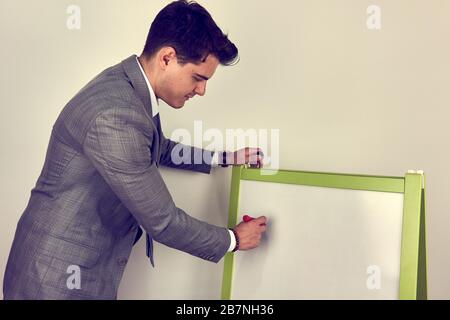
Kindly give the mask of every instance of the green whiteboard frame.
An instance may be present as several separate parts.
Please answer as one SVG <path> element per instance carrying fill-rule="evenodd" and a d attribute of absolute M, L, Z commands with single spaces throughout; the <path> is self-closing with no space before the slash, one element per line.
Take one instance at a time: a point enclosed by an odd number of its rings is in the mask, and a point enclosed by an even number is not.
<path fill-rule="evenodd" d="M 287 170 L 274 170 L 249 168 L 245 166 L 235 166 L 232 170 L 232 175 L 229 208 L 228 228 L 233 228 L 237 223 L 239 207 L 240 187 L 241 180 L 257 181 L 343 189 L 399 193 L 404 193 L 400 267 L 399 300 L 427 300 L 427 272 L 425 206 L 425 178 L 423 173 L 408 173 L 403 177 L 393 177 L 314 172 Z M 227 253 L 225 257 L 222 283 L 221 300 L 230 300 L 232 292 L 232 283 L 234 268 L 234 253 Z"/>

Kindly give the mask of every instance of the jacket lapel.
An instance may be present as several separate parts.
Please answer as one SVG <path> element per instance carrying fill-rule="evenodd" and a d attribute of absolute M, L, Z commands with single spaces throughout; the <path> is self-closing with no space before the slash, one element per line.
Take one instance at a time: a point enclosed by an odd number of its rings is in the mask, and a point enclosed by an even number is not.
<path fill-rule="evenodd" d="M 152 143 L 152 154 L 157 166 L 159 166 L 159 157 L 161 138 L 161 134 L 158 130 L 158 125 L 154 122 L 151 101 L 149 90 L 143 75 L 137 63 L 137 55 L 133 55 L 128 58 L 122 61 L 122 65 L 125 72 L 131 82 L 132 86 L 136 92 L 143 104 L 145 111 L 152 122 L 155 135 L 155 140 L 157 143 Z"/>

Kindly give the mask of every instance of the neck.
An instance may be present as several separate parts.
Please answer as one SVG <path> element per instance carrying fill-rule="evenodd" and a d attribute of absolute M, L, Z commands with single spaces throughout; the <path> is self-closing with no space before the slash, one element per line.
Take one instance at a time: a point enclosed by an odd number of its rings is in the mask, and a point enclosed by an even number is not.
<path fill-rule="evenodd" d="M 152 67 L 153 61 L 150 59 L 148 59 L 144 56 L 142 55 L 138 57 L 139 62 L 141 65 L 154 92 L 156 97 L 159 98 L 158 91 L 157 80 L 158 76 L 156 71 L 155 73 L 156 68 Z"/>

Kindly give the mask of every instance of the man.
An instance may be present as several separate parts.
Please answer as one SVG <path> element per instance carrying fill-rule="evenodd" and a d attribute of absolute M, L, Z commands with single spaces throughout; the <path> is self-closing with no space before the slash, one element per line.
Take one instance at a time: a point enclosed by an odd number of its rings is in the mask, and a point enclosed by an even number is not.
<path fill-rule="evenodd" d="M 157 16 L 151 26 L 144 50 L 140 58 L 134 55 L 101 73 L 84 87 L 65 107 L 53 127 L 44 167 L 30 198 L 28 205 L 18 223 L 4 278 L 4 299 L 115 299 L 121 278 L 132 248 L 142 233 L 141 227 L 146 233 L 147 253 L 153 265 L 152 239 L 169 246 L 209 261 L 218 262 L 228 251 L 245 250 L 257 247 L 265 227 L 266 217 L 260 217 L 250 222 L 241 223 L 231 230 L 208 224 L 191 217 L 175 205 L 158 171 L 160 165 L 209 173 L 212 165 L 243 164 L 253 158 L 255 166 L 262 166 L 263 159 L 259 149 L 246 148 L 235 152 L 216 153 L 192 147 L 183 146 L 164 137 L 158 113 L 158 98 L 175 108 L 182 108 L 188 99 L 205 94 L 207 80 L 211 78 L 219 64 L 228 65 L 237 59 L 237 48 L 220 30 L 206 10 L 198 4 L 185 1 L 176 1 L 164 8 Z M 70 270 L 79 270 L 79 286 L 69 285 Z M 191 161 L 179 163 L 179 158 L 185 159 L 187 154 Z"/>

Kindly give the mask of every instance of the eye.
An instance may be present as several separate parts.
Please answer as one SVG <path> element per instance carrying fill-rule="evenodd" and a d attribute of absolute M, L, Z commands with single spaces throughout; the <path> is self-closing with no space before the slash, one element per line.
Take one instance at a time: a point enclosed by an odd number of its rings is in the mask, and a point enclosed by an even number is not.
<path fill-rule="evenodd" d="M 199 77 L 194 76 L 193 79 L 198 82 L 202 81 L 204 79 L 197 78 Z"/>

